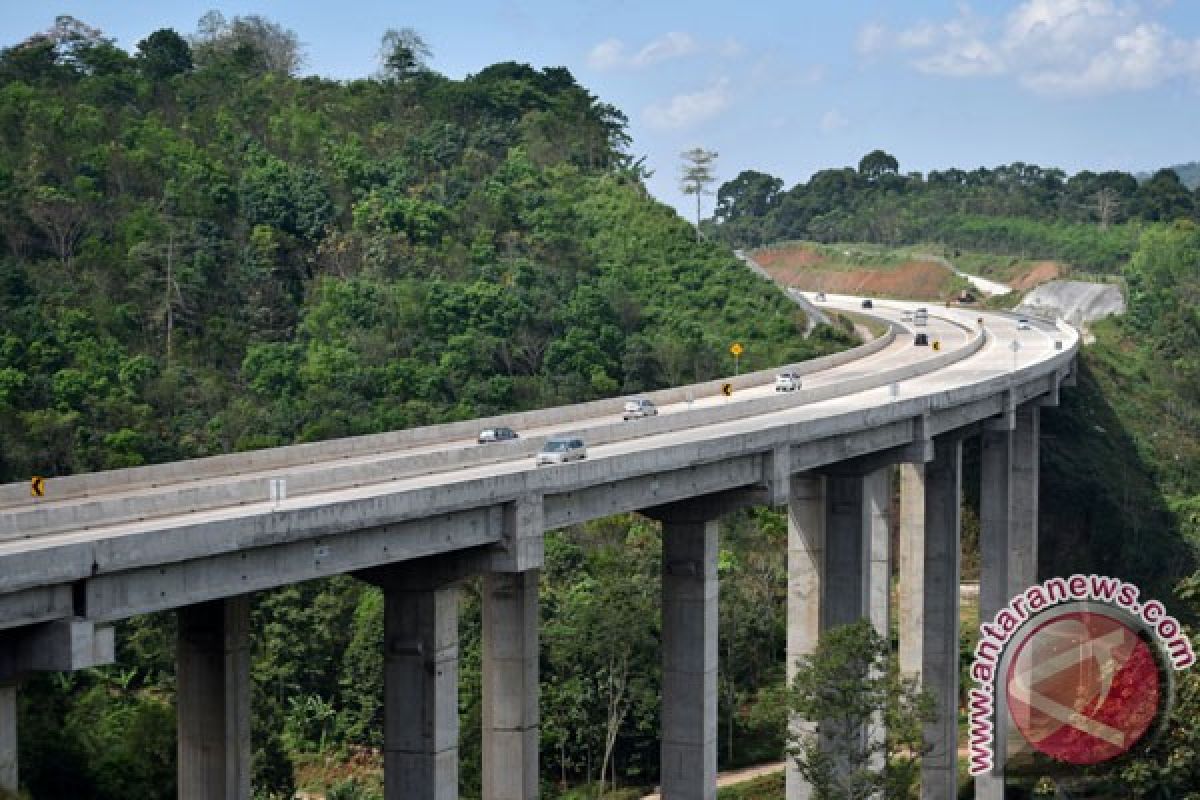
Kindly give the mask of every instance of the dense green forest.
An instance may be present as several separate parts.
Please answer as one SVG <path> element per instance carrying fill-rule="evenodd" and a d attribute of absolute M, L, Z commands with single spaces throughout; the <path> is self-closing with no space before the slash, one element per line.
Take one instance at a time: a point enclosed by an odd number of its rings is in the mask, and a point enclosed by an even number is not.
<path fill-rule="evenodd" d="M 755 247 L 786 240 L 803 239 L 825 242 L 869 242 L 885 244 L 938 243 L 945 246 L 1018 256 L 1060 259 L 1088 271 L 1114 272 L 1127 262 L 1137 245 L 1139 233 L 1149 222 L 1199 218 L 1200 192 L 1187 189 L 1174 171 L 1164 168 L 1140 184 L 1130 173 L 1082 171 L 1068 177 L 1062 170 L 1023 163 L 971 170 L 951 169 L 921 173 L 901 173 L 897 159 L 879 149 L 862 157 L 857 167 L 819 170 L 808 180 L 785 190 L 781 179 L 749 169 L 719 187 L 714 214 L 706 228 L 733 247 Z"/>
<path fill-rule="evenodd" d="M 608 396 L 713 377 L 733 371 L 727 345 L 744 343 L 743 368 L 760 368 L 845 348 L 852 339 L 827 327 L 804 339 L 806 320 L 794 305 L 716 244 L 696 243 L 693 227 L 646 194 L 620 112 L 591 95 L 564 69 L 500 63 L 458 81 L 426 68 L 427 49 L 412 30 L 385 32 L 379 74 L 344 83 L 296 74 L 302 56 L 295 35 L 262 18 L 208 15 L 192 36 L 157 30 L 126 54 L 101 33 L 70 17 L 0 53 L 0 481 L 112 468 L 418 425 Z M 657 773 L 657 528 L 643 519 L 624 518 L 552 536 L 544 579 L 543 758 L 548 796 L 589 781 L 650 784 Z M 255 605 L 254 782 L 261 796 L 289 796 L 293 786 L 338 787 L 335 797 L 371 796 L 380 758 L 382 611 L 378 592 L 348 577 L 262 594 Z M 173 618 L 168 614 L 118 626 L 118 667 L 31 680 L 21 688 L 21 781 L 34 798 L 163 798 L 174 797 Z M 782 584 L 767 544 L 782 550 L 778 518 L 740 517 L 722 550 L 728 636 L 723 641 L 723 761 L 778 755 L 783 735 L 776 716 L 758 714 L 757 688 L 780 683 L 783 621 L 756 611 Z M 479 598 L 468 584 L 463 603 L 463 793 L 478 796 Z M 615 699 L 609 676 L 619 666 L 630 678 Z M 578 630 L 605 635 L 612 650 L 588 645 Z"/>

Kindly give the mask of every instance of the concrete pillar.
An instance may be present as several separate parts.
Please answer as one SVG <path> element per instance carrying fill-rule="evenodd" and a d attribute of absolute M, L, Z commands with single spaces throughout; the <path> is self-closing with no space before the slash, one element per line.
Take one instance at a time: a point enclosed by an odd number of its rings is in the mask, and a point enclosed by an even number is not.
<path fill-rule="evenodd" d="M 1011 533 L 1011 556 L 1009 561 L 1008 594 L 1013 596 L 1037 581 L 1038 536 L 1039 450 L 1040 422 L 1040 410 L 1036 403 L 1030 403 L 1017 408 L 1015 430 L 1013 434 L 1013 458 L 1012 481 L 1013 513 Z"/>
<path fill-rule="evenodd" d="M 718 529 L 716 520 L 702 521 L 663 521 L 662 632 L 662 705 L 661 796 L 666 800 L 715 800 L 717 765 L 718 579 L 717 575 Z"/>
<path fill-rule="evenodd" d="M 181 800 L 251 800 L 249 596 L 241 596 L 180 608 L 178 614 L 177 678 L 178 754 L 178 795 Z"/>
<path fill-rule="evenodd" d="M 1010 596 L 1009 575 L 1009 562 L 1011 551 L 1012 505 L 1012 464 L 1013 436 L 1010 430 L 985 430 L 981 437 L 980 549 L 981 560 L 980 579 L 980 621 L 990 621 L 1007 602 Z M 1002 800 L 1004 795 L 1004 779 L 1001 773 L 977 776 L 975 780 L 975 797 L 979 800 Z M 1004 731 L 1001 720 L 997 719 L 996 742 L 1003 748 Z"/>
<path fill-rule="evenodd" d="M 961 506 L 961 440 L 940 439 L 935 443 L 935 460 L 925 467 L 925 506 L 924 613 L 921 643 L 921 679 L 923 687 L 933 695 L 938 719 L 925 730 L 926 743 L 933 749 L 923 758 L 921 800 L 953 800 L 957 795 L 957 719 L 959 676 L 959 589 Z"/>
<path fill-rule="evenodd" d="M 900 464 L 900 491 L 898 613 L 898 658 L 901 671 L 911 676 L 921 676 L 924 622 L 926 464 L 921 463 Z"/>
<path fill-rule="evenodd" d="M 18 788 L 17 694 L 15 686 L 0 686 L 0 791 L 6 791 L 15 794 Z"/>
<path fill-rule="evenodd" d="M 1013 438 L 1011 431 L 985 431 L 981 437 L 980 548 L 981 552 L 980 591 L 980 620 L 989 621 L 1009 600 L 1009 561 L 1011 549 L 1011 529 L 1013 518 L 1012 466 Z"/>
<path fill-rule="evenodd" d="M 424 587 L 416 580 L 398 580 L 385 585 L 384 728 L 384 767 L 386 799 L 453 800 L 458 797 L 458 587 Z"/>
<path fill-rule="evenodd" d="M 789 685 L 795 676 L 797 660 L 815 651 L 821 627 L 822 591 L 825 569 L 824 543 L 825 535 L 825 477 L 813 474 L 792 475 L 788 507 L 788 567 L 786 663 L 785 672 Z M 787 758 L 785 770 L 786 800 L 809 800 L 812 795 L 811 786 L 803 780 L 792 759 Z M 789 724 L 794 736 L 816 736 L 816 725 L 794 718 Z"/>
<path fill-rule="evenodd" d="M 884 467 L 865 474 L 851 472 L 814 476 L 793 476 L 789 505 L 789 559 L 787 673 L 790 682 L 798 659 L 815 651 L 819 635 L 830 627 L 851 623 L 866 617 L 882 635 L 888 635 L 890 565 L 890 541 L 888 527 L 891 467 Z M 787 800 L 805 800 L 813 794 L 789 759 L 785 777 Z M 816 735 L 813 724 L 793 719 L 792 730 L 802 735 Z M 864 733 L 873 738 L 883 736 L 882 720 L 876 719 Z"/>
<path fill-rule="evenodd" d="M 484 800 L 532 800 L 538 797 L 539 787 L 538 761 L 539 716 L 538 697 L 538 584 L 539 570 L 528 570 L 523 572 L 487 573 L 483 579 L 482 694 L 483 709 L 482 754 L 482 795 Z"/>

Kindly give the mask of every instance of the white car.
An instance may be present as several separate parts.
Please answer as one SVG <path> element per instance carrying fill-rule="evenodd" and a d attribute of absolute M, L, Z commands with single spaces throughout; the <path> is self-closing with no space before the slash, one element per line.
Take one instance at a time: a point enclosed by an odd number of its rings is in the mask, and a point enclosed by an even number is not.
<path fill-rule="evenodd" d="M 587 451 L 582 439 L 573 437 L 552 437 L 545 442 L 542 449 L 536 456 L 536 466 L 556 464 L 562 464 L 572 460 L 584 460 L 587 456 Z"/>
<path fill-rule="evenodd" d="M 815 302 L 826 302 L 826 296 L 823 291 L 818 291 L 815 295 Z"/>
<path fill-rule="evenodd" d="M 1024 318 L 1019 318 L 1016 326 L 1017 330 L 1031 330 L 1032 328 L 1029 320 Z"/>
<path fill-rule="evenodd" d="M 628 401 L 624 404 L 623 413 L 623 419 L 627 420 L 652 416 L 657 416 L 658 410 L 652 401 L 644 398 L 638 398 Z"/>
<path fill-rule="evenodd" d="M 801 388 L 801 377 L 798 373 L 790 372 L 783 372 L 776 375 L 775 388 L 775 392 L 794 391 Z"/>
<path fill-rule="evenodd" d="M 518 438 L 518 434 L 509 427 L 496 427 L 482 430 L 477 437 L 477 442 L 480 444 L 497 442 L 510 440 Z"/>

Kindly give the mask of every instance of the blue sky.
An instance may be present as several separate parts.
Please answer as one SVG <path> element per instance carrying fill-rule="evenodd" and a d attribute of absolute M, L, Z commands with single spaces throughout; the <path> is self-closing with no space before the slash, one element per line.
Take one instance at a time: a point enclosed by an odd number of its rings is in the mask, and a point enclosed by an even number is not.
<path fill-rule="evenodd" d="M 70 14 L 101 29 L 128 50 L 154 29 L 170 26 L 187 35 L 204 12 L 215 8 L 227 16 L 260 14 L 296 32 L 305 45 L 306 72 L 337 78 L 364 77 L 375 70 L 379 37 L 386 28 L 412 27 L 433 49 L 432 68 L 455 79 L 504 59 L 569 68 L 584 87 L 629 114 L 634 153 L 647 156 L 653 194 L 688 213 L 694 207 L 678 190 L 679 152 L 697 145 L 718 151 L 717 176 L 726 181 L 745 168 L 770 172 L 790 186 L 821 168 L 854 164 L 869 150 L 883 148 L 897 157 L 903 171 L 998 165 L 1018 160 L 1063 168 L 1143 170 L 1200 159 L 1200 4 L 1190 0 L 943 0 L 719 3 L 706 0 L 469 0 L 465 2 L 406 2 L 402 0 L 263 0 L 233 3 L 222 0 L 61 0 L 54 4 L 0 0 L 0 44 L 9 45 L 50 26 L 56 13 Z"/>

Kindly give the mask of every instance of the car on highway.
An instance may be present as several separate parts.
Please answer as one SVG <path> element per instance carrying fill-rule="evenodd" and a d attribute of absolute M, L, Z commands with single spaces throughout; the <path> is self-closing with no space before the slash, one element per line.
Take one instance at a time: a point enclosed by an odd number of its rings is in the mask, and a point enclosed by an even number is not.
<path fill-rule="evenodd" d="M 1032 328 L 1029 320 L 1024 318 L 1017 319 L 1017 330 L 1031 330 Z"/>
<path fill-rule="evenodd" d="M 636 398 L 625 402 L 623 409 L 623 419 L 628 420 L 652 416 L 657 416 L 658 412 L 657 408 L 653 402 L 645 398 Z"/>
<path fill-rule="evenodd" d="M 559 464 L 574 460 L 584 460 L 587 455 L 586 447 L 582 439 L 577 437 L 551 437 L 544 444 L 541 451 L 536 456 L 536 466 Z"/>
<path fill-rule="evenodd" d="M 788 371 L 777 374 L 775 384 L 775 392 L 794 391 L 801 388 L 801 377 L 799 373 Z"/>
<path fill-rule="evenodd" d="M 918 326 L 924 326 L 928 324 L 928 310 L 924 307 L 920 307 L 915 310 L 913 317 L 914 324 Z"/>
<path fill-rule="evenodd" d="M 501 426 L 497 427 L 483 429 L 479 434 L 476 441 L 481 444 L 511 440 L 518 438 L 518 434 L 510 428 Z"/>
<path fill-rule="evenodd" d="M 815 301 L 820 302 L 826 302 L 826 296 L 824 292 L 818 291 L 815 295 Z"/>
<path fill-rule="evenodd" d="M 862 308 L 869 309 L 873 308 L 873 302 L 870 298 L 862 300 L 861 305 Z"/>
<path fill-rule="evenodd" d="M 928 335 L 925 333 L 917 333 L 914 338 L 914 345 L 919 346 L 928 346 L 929 344 Z"/>

